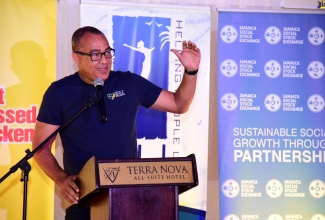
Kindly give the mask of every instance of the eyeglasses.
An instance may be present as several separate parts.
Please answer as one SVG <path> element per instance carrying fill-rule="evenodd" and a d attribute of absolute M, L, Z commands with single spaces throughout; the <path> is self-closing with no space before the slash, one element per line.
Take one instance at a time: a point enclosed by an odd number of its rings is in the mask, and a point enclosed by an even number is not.
<path fill-rule="evenodd" d="M 112 49 L 107 50 L 102 53 L 98 52 L 92 53 L 86 53 L 79 51 L 74 51 L 74 53 L 82 55 L 86 55 L 90 57 L 92 61 L 97 61 L 101 59 L 104 54 L 104 56 L 106 59 L 109 59 L 113 57 L 115 53 L 115 50 L 111 48 Z"/>

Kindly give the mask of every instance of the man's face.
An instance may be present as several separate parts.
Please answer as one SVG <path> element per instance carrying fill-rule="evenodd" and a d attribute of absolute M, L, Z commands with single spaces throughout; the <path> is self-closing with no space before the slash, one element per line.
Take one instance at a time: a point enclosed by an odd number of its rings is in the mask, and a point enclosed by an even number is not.
<path fill-rule="evenodd" d="M 93 82 L 96 78 L 100 78 L 106 80 L 109 76 L 112 64 L 112 58 L 107 59 L 103 54 L 101 59 L 97 61 L 92 61 L 90 56 L 73 53 L 73 57 L 77 65 L 79 70 L 80 76 L 85 83 L 93 84 Z M 80 43 L 79 51 L 89 54 L 94 53 L 102 53 L 110 49 L 109 43 L 106 38 L 102 35 L 96 35 L 87 33 L 83 37 Z"/>

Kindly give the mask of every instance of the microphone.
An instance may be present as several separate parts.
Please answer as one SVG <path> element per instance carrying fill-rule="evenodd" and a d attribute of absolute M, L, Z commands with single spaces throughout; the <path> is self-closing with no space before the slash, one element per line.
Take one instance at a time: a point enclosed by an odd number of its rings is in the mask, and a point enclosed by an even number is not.
<path fill-rule="evenodd" d="M 97 105 L 99 114 L 99 118 L 101 122 L 106 122 L 107 120 L 105 104 L 104 97 L 104 93 L 103 88 L 104 82 L 101 78 L 97 78 L 94 80 L 94 84 L 96 91 L 96 95 L 95 93 L 96 101 Z"/>

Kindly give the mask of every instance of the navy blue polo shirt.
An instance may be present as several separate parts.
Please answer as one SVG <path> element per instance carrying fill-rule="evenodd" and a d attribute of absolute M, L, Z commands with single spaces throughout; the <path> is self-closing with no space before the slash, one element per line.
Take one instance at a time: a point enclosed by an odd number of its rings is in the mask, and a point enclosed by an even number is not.
<path fill-rule="evenodd" d="M 59 133 L 64 151 L 63 156 L 64 168 L 69 175 L 77 175 L 87 160 L 93 156 L 105 159 L 130 158 L 135 158 L 137 154 L 136 125 L 136 115 L 140 106 L 149 107 L 155 103 L 162 89 L 140 76 L 129 72 L 119 72 L 111 71 L 108 79 L 105 81 L 103 86 L 105 103 L 108 119 L 106 123 L 100 122 L 96 103 L 84 111 Z M 65 77 L 51 84 L 45 93 L 38 114 L 37 120 L 46 123 L 56 125 L 60 125 L 64 124 L 84 108 L 85 104 L 95 96 L 95 87 L 82 81 L 77 72 L 75 74 Z"/>

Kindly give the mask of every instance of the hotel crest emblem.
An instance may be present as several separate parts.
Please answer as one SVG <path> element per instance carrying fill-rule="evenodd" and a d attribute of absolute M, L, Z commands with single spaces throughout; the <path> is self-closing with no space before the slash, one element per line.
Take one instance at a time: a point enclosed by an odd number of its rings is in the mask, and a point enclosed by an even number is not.
<path fill-rule="evenodd" d="M 113 184 L 114 183 L 117 177 L 120 170 L 120 167 L 105 167 L 107 168 L 103 168 L 105 178 L 110 180 Z"/>

